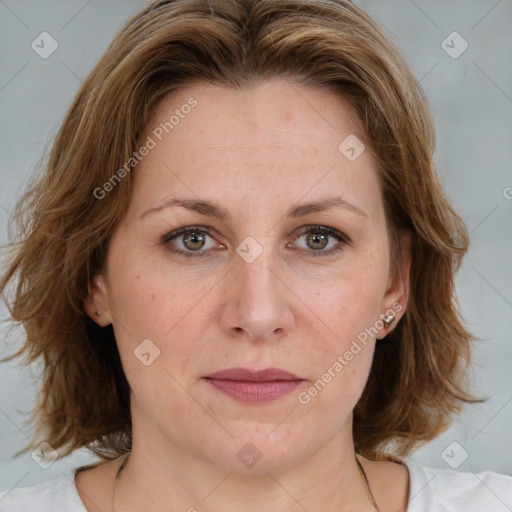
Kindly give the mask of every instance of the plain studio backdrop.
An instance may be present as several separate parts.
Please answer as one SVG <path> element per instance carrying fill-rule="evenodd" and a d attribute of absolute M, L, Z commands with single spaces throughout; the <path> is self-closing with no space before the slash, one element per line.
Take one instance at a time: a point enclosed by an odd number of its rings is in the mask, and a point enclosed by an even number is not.
<path fill-rule="evenodd" d="M 510 63 L 512 44 L 512 2 L 508 0 L 431 0 L 424 2 L 409 0 L 356 0 L 384 29 L 405 56 L 427 94 L 437 125 L 437 147 L 436 158 L 442 181 L 456 208 L 467 223 L 471 239 L 470 250 L 456 278 L 458 300 L 470 330 L 485 340 L 474 344 L 473 390 L 477 395 L 490 397 L 486 403 L 468 407 L 447 432 L 409 458 L 434 467 L 473 471 L 490 470 L 512 475 L 512 275 L 510 268 L 512 261 L 512 70 Z M 81 82 L 93 67 L 122 24 L 143 5 L 141 0 L 16 0 L 0 0 L 0 155 L 0 244 L 7 241 L 7 222 L 13 207 L 49 139 L 53 137 Z M 37 380 L 14 362 L 0 364 L 0 487 L 27 486 L 55 477 L 64 469 L 93 461 L 95 457 L 81 450 L 45 469 L 29 453 L 14 459 L 14 455 L 31 436 L 25 421 L 37 393 Z M 6 345 L 5 327 L 1 324 L 1 355 L 12 352 L 17 340 Z M 7 309 L 1 304 L 0 315 L 5 319 Z"/>

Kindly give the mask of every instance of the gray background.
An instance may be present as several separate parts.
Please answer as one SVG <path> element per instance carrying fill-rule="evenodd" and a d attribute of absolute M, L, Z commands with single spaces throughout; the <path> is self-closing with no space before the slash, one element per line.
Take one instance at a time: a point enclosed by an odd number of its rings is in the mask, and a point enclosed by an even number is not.
<path fill-rule="evenodd" d="M 410 458 L 437 468 L 457 467 L 461 471 L 491 470 L 512 475 L 512 339 L 512 257 L 511 223 L 512 219 L 512 74 L 510 60 L 512 45 L 512 0 L 431 0 L 422 2 L 409 0 L 358 0 L 358 4 L 376 19 L 404 54 L 427 93 L 436 121 L 438 132 L 437 160 L 444 185 L 471 232 L 471 249 L 457 277 L 457 287 L 460 306 L 471 330 L 485 340 L 475 344 L 473 381 L 475 393 L 490 397 L 485 404 L 470 407 L 445 434 L 413 454 Z M 91 69 L 123 22 L 143 4 L 140 0 L 69 0 L 0 0 L 0 134 L 1 148 L 0 171 L 0 243 L 6 242 L 6 227 L 10 212 L 48 141 L 54 134 L 81 81 Z M 0 365 L 0 487 L 27 486 L 56 476 L 64 469 L 95 459 L 81 450 L 43 470 L 28 454 L 13 460 L 13 454 L 24 445 L 30 435 L 22 411 L 29 411 L 37 389 L 37 380 L 29 371 L 12 362 Z M 58 48 L 48 59 L 42 59 L 31 47 L 31 43 L 45 30 L 58 42 Z M 469 43 L 468 49 L 456 59 L 443 51 L 442 42 L 455 30 Z M 461 49 L 462 39 L 447 39 L 453 53 Z M 2 353 L 11 352 L 17 342 L 15 338 L 9 345 L 2 343 Z M 5 330 L 2 324 L 0 337 L 5 340 Z M 2 304 L 0 312 L 4 318 L 6 310 Z"/>

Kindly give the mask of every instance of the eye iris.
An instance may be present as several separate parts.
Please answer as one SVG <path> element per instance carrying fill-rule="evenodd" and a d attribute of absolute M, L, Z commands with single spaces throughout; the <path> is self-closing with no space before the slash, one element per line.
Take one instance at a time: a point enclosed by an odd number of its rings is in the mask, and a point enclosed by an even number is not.
<path fill-rule="evenodd" d="M 329 235 L 310 232 L 310 233 L 307 234 L 307 242 L 310 247 L 316 249 L 321 249 L 325 248 L 328 243 L 328 237 Z M 312 247 L 310 243 L 311 242 L 314 244 L 320 244 L 320 246 Z"/>
<path fill-rule="evenodd" d="M 183 242 L 186 248 L 190 250 L 195 250 L 199 249 L 203 247 L 205 242 L 205 235 L 197 232 L 191 232 L 183 235 Z M 188 245 L 190 241 L 192 246 Z"/>

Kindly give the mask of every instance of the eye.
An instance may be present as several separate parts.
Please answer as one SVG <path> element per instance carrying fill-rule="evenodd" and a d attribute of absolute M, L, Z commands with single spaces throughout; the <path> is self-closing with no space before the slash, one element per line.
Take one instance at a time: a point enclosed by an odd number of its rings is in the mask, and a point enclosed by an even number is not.
<path fill-rule="evenodd" d="M 164 236 L 161 241 L 162 245 L 171 247 L 168 249 L 172 252 L 180 254 L 186 257 L 196 257 L 200 256 L 208 250 L 216 246 L 216 243 L 212 241 L 208 242 L 208 238 L 212 238 L 210 234 L 211 232 L 210 228 L 206 227 L 192 226 L 188 226 L 179 228 Z M 177 238 L 177 242 L 172 242 Z"/>
<path fill-rule="evenodd" d="M 212 229 L 206 226 L 188 226 L 179 228 L 164 236 L 161 240 L 161 244 L 165 246 L 172 252 L 188 257 L 199 257 L 207 254 L 208 250 L 213 249 L 215 246 L 224 248 L 223 244 L 216 244 L 211 235 Z M 296 236 L 296 240 L 300 239 L 305 236 L 306 247 L 301 247 L 314 257 L 319 256 L 329 255 L 351 244 L 349 237 L 335 229 L 324 226 L 307 226 L 301 229 Z M 335 239 L 336 241 L 331 241 L 328 239 Z"/>
<path fill-rule="evenodd" d="M 351 243 L 350 239 L 345 235 L 337 230 L 324 226 L 307 226 L 301 230 L 297 236 L 297 240 L 305 236 L 305 242 L 306 246 L 301 247 L 308 251 L 314 257 L 318 256 L 331 255 L 332 253 L 342 249 Z M 329 239 L 334 239 L 338 241 L 330 243 Z"/>

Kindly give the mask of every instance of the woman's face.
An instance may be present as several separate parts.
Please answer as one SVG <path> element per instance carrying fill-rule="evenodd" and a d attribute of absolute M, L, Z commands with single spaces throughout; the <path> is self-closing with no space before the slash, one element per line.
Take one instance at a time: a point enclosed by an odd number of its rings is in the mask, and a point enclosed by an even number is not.
<path fill-rule="evenodd" d="M 156 109 L 140 144 L 147 147 L 135 172 L 135 187 L 129 208 L 111 239 L 105 274 L 92 280 L 89 304 L 100 311 L 102 325 L 112 323 L 131 391 L 134 445 L 155 457 L 191 455 L 230 469 L 285 467 L 333 444 L 351 446 L 351 413 L 366 384 L 376 340 L 388 334 L 380 319 L 392 310 L 398 320 L 405 310 L 404 282 L 389 274 L 389 249 L 382 195 L 370 151 L 356 138 L 359 128 L 345 103 L 336 94 L 277 79 L 239 91 L 200 83 L 170 94 Z M 262 374 L 263 382 L 250 383 L 240 374 L 218 379 L 206 378 L 217 372 L 232 368 L 285 370 L 296 376 L 296 380 L 275 382 L 279 375 Z M 172 233 L 181 227 L 191 228 L 187 233 Z"/>

